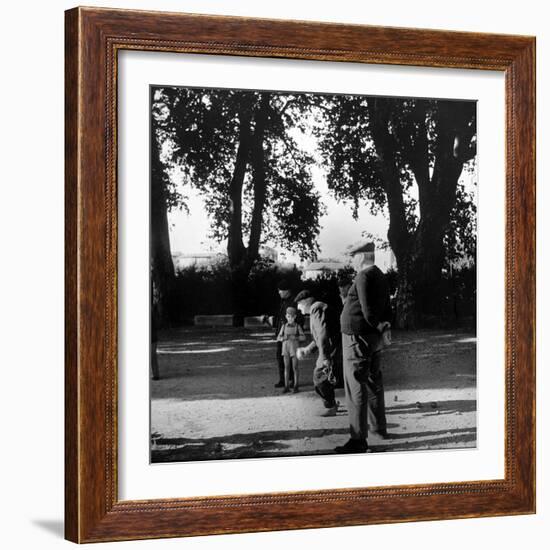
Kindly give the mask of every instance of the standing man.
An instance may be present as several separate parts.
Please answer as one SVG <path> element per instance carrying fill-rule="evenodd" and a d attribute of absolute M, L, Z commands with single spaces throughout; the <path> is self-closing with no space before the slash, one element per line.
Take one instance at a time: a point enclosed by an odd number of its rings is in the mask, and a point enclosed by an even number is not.
<path fill-rule="evenodd" d="M 301 314 L 310 316 L 310 329 L 313 340 L 310 344 L 297 350 L 297 358 L 300 359 L 318 349 L 318 355 L 313 374 L 314 391 L 321 397 L 326 410 L 321 416 L 334 416 L 339 408 L 335 398 L 334 388 L 337 382 L 333 372 L 334 359 L 337 349 L 337 333 L 335 329 L 335 323 L 331 321 L 329 307 L 326 303 L 316 300 L 310 291 L 304 289 L 296 297 L 296 301 Z"/>
<path fill-rule="evenodd" d="M 344 388 L 343 365 L 342 342 L 342 335 L 340 327 L 340 322 L 339 320 L 342 309 L 352 283 L 352 279 L 347 276 L 338 279 L 338 287 L 339 295 L 342 306 L 338 311 L 339 312 L 338 319 L 338 339 L 337 348 L 335 356 L 335 362 L 333 370 L 337 381 L 336 388 Z"/>
<path fill-rule="evenodd" d="M 381 369 L 382 331 L 390 317 L 390 304 L 389 287 L 385 276 L 378 267 L 374 265 L 374 243 L 368 242 L 352 247 L 348 252 L 352 257 L 352 264 L 357 273 L 345 300 L 341 318 L 344 371 L 344 382 L 350 426 L 350 440 L 345 444 L 334 449 L 338 453 L 352 453 L 367 452 L 367 438 L 369 429 L 386 436 L 386 425 L 383 382 Z"/>
<path fill-rule="evenodd" d="M 280 303 L 279 308 L 274 318 L 273 325 L 277 339 L 282 327 L 286 321 L 286 312 L 289 307 L 297 308 L 295 300 L 292 294 L 290 284 L 284 279 L 278 283 L 278 292 L 281 300 Z M 285 368 L 284 359 L 282 351 L 282 341 L 277 341 L 276 354 L 276 358 L 278 367 L 279 379 L 275 386 L 277 388 L 281 388 L 285 386 L 285 377 L 284 379 Z M 293 385 L 294 376 L 291 368 L 289 383 Z M 301 316 L 297 316 L 297 323 L 301 325 L 303 324 Z"/>

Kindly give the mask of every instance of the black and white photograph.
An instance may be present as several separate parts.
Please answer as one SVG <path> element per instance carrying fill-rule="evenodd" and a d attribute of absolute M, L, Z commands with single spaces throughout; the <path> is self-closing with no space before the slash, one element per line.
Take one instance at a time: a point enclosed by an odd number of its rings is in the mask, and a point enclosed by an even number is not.
<path fill-rule="evenodd" d="M 152 550 L 248 550 L 378 548 L 385 550 L 475 549 L 486 541 L 502 550 L 547 550 L 550 516 L 550 374 L 550 289 L 550 190 L 550 46 L 547 3 L 528 0 L 518 5 L 471 1 L 318 2 L 235 0 L 112 0 L 31 2 L 3 4 L 2 166 L 3 364 L 2 540 L 5 550 L 68 550 L 70 544 L 94 544 L 93 550 L 129 548 Z"/>
<path fill-rule="evenodd" d="M 150 457 L 152 463 L 475 448 L 477 444 L 476 281 L 477 209 L 477 104 L 474 100 L 334 94 L 295 91 L 206 88 L 159 84 L 150 86 Z"/>

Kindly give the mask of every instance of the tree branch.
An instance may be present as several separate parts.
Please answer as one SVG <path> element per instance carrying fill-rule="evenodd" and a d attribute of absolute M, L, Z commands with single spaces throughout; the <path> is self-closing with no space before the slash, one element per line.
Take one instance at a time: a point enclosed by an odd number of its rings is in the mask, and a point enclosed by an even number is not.
<path fill-rule="evenodd" d="M 296 159 L 293 148 L 291 147 L 286 138 L 286 134 L 283 133 L 279 136 L 278 136 L 282 144 L 284 145 L 285 149 L 289 155 L 289 156 L 292 160 L 296 168 L 299 170 L 301 169 L 301 166 Z"/>

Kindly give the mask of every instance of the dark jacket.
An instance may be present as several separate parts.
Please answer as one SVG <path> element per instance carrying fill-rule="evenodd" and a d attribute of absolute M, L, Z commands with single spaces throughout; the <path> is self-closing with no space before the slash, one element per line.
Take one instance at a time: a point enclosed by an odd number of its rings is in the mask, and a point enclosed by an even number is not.
<path fill-rule="evenodd" d="M 385 276 L 377 266 L 373 265 L 359 272 L 349 290 L 340 319 L 342 332 L 349 335 L 353 334 L 357 335 L 361 334 L 378 333 L 377 327 L 380 322 L 387 321 L 391 318 L 389 287 Z"/>
<path fill-rule="evenodd" d="M 310 312 L 310 329 L 313 340 L 304 350 L 308 354 L 312 352 L 317 348 L 319 352 L 319 360 L 323 361 L 327 359 L 332 359 L 336 351 L 337 341 L 339 335 L 334 323 L 330 316 L 329 308 L 327 304 L 317 301 L 312 304 Z"/>

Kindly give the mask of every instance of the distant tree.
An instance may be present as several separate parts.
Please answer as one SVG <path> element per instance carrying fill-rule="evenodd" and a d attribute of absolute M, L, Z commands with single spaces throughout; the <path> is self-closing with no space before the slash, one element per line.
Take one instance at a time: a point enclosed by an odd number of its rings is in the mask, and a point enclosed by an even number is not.
<path fill-rule="evenodd" d="M 476 107 L 474 102 L 349 96 L 328 97 L 320 107 L 327 124 L 319 133 L 324 159 L 328 169 L 328 183 L 336 198 L 351 202 L 353 215 L 357 217 L 359 205 L 366 203 L 374 214 L 386 209 L 389 216 L 388 240 L 397 262 L 398 278 L 397 318 L 400 326 L 415 326 L 419 315 L 436 315 L 440 313 L 442 276 L 446 266 L 458 257 L 475 257 L 475 205 L 473 199 L 458 182 L 464 169 L 473 170 L 476 151 Z"/>
<path fill-rule="evenodd" d="M 311 177 L 312 158 L 299 144 L 300 136 L 306 128 L 303 116 L 309 104 L 308 98 L 302 95 L 213 89 L 159 88 L 155 90 L 153 108 L 156 127 L 156 139 L 164 159 L 164 173 L 178 174 L 185 183 L 201 191 L 211 223 L 211 236 L 220 242 L 227 239 L 227 252 L 233 276 L 236 313 L 242 303 L 248 275 L 259 254 L 260 245 L 267 239 L 305 258 L 314 258 L 318 251 L 317 239 L 323 207 Z M 185 206 L 185 198 L 177 194 L 175 186 L 165 179 L 157 178 L 152 184 L 163 188 L 167 209 Z"/>

